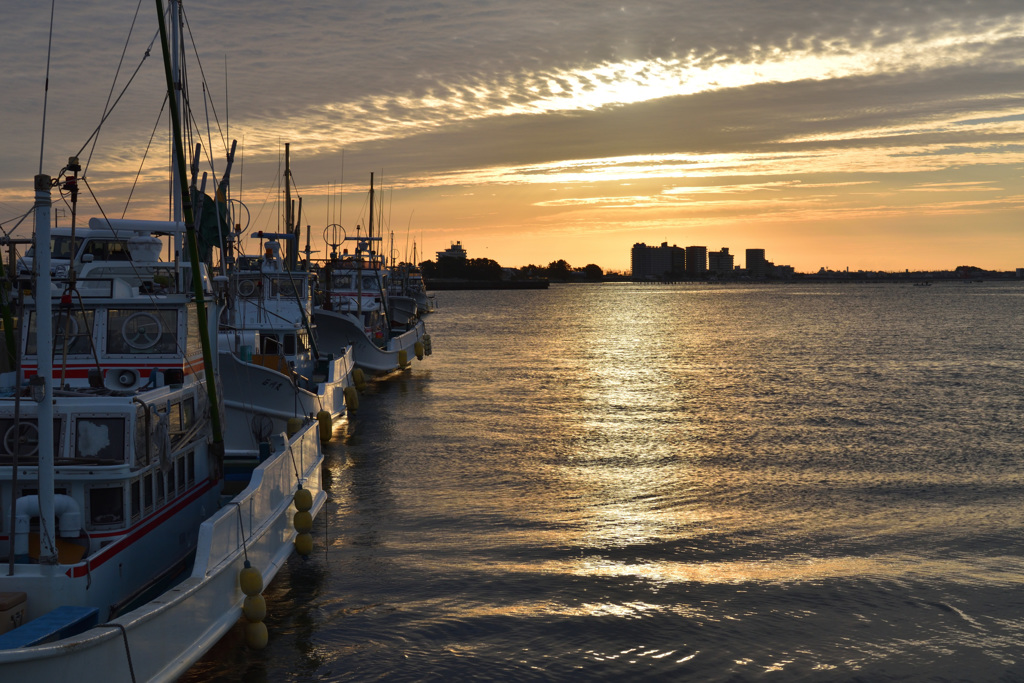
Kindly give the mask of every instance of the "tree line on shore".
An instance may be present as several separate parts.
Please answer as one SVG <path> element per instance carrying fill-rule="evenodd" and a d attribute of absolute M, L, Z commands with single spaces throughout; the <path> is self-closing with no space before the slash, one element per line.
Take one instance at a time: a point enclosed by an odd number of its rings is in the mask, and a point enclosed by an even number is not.
<path fill-rule="evenodd" d="M 559 281 L 601 281 L 604 277 L 603 269 L 594 264 L 589 264 L 581 268 L 574 268 L 564 260 L 560 259 L 545 266 L 530 265 L 519 268 L 505 268 L 493 260 L 485 258 L 451 258 L 443 257 L 435 261 L 425 261 L 418 264 L 425 281 L 454 279 L 460 280 L 488 281 L 545 279 Z"/>

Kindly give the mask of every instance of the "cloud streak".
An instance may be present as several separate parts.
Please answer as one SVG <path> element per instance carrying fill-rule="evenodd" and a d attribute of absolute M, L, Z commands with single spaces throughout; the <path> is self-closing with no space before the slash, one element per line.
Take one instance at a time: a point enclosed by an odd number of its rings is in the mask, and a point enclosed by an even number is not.
<path fill-rule="evenodd" d="M 993 234 L 1005 234 L 1006 213 L 1018 209 L 1024 119 L 1024 10 L 1017 1 L 946 2 L 656 1 L 636 7 L 577 1 L 502 3 L 443 0 L 428 3 L 299 1 L 288 6 L 258 0 L 186 9 L 208 81 L 206 105 L 194 71 L 190 88 L 199 137 L 221 150 L 229 136 L 242 139 L 244 163 L 235 170 L 249 197 L 274 197 L 283 142 L 290 142 L 311 214 L 327 215 L 328 189 L 355 172 L 361 186 L 370 169 L 385 170 L 390 189 L 411 204 L 434 240 L 478 238 L 509 262 L 572 257 L 558 249 L 583 248 L 580 259 L 622 268 L 642 226 L 685 243 L 731 235 L 771 249 L 789 250 L 809 233 L 783 223 L 815 224 L 815 236 L 850 229 L 851 221 L 914 221 L 940 215 L 949 231 L 960 217 L 974 228 L 991 220 Z M 135 4 L 117 2 L 98 7 L 59 5 L 53 79 L 48 167 L 81 145 L 102 107 Z M 0 221 L 20 210 L 38 157 L 40 87 L 48 16 L 28 3 L 10 8 L 0 33 L 4 64 L 4 144 L 0 146 Z M 112 118 L 90 167 L 92 182 L 105 197 L 123 196 L 134 178 L 158 111 L 162 80 L 158 59 L 141 57 L 153 31 L 145 10 L 126 52 L 126 69 L 143 62 L 137 87 Z M 140 180 L 146 208 L 160 206 L 166 170 L 158 158 L 165 130 L 160 130 Z M 547 241 L 543 258 L 518 246 L 541 225 L 575 232 L 571 242 Z"/>

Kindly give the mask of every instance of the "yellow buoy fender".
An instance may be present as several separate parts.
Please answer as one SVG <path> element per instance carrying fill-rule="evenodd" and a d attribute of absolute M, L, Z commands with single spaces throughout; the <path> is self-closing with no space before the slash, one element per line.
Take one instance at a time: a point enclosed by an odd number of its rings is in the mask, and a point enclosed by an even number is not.
<path fill-rule="evenodd" d="M 418 360 L 422 360 L 424 356 L 425 350 L 424 344 L 418 340 L 414 345 L 415 354 Z"/>
<path fill-rule="evenodd" d="M 296 530 L 301 533 L 305 533 L 311 531 L 313 526 L 313 519 L 311 513 L 308 511 L 301 510 L 296 512 L 293 518 L 293 525 Z"/>
<path fill-rule="evenodd" d="M 247 621 L 245 625 L 245 639 L 248 646 L 254 649 L 263 649 L 267 646 L 269 637 L 268 631 L 266 626 L 262 621 L 254 622 Z"/>
<path fill-rule="evenodd" d="M 365 374 L 361 368 L 355 368 L 352 373 L 352 379 L 355 386 L 360 392 L 366 387 Z"/>
<path fill-rule="evenodd" d="M 245 567 L 239 572 L 239 584 L 243 593 L 249 596 L 257 595 L 261 593 L 263 589 L 263 580 L 259 570 L 253 567 L 246 560 Z"/>
<path fill-rule="evenodd" d="M 266 601 L 262 595 L 254 595 L 245 597 L 243 604 L 243 616 L 250 622 L 258 622 L 263 620 L 266 616 L 267 611 L 266 606 Z"/>
<path fill-rule="evenodd" d="M 359 406 L 359 400 L 358 393 L 355 387 L 350 386 L 344 388 L 344 397 L 347 410 L 352 411 L 358 410 Z"/>
<path fill-rule="evenodd" d="M 405 368 L 408 363 L 408 355 L 406 349 L 398 350 L 398 363 L 401 368 Z"/>
<path fill-rule="evenodd" d="M 290 437 L 297 433 L 301 429 L 303 422 L 302 418 L 296 417 L 288 419 L 286 429 L 288 437 Z"/>
<path fill-rule="evenodd" d="M 293 501 L 297 510 L 304 511 L 312 510 L 313 502 L 313 497 L 311 491 L 300 487 L 295 493 L 293 497 Z"/>
<path fill-rule="evenodd" d="M 333 433 L 333 424 L 331 415 L 327 410 L 322 410 L 317 413 L 317 418 L 319 425 L 319 432 L 320 440 L 323 444 L 331 440 Z"/>
<path fill-rule="evenodd" d="M 309 533 L 299 533 L 294 541 L 296 552 L 301 556 L 306 556 L 310 555 L 313 549 L 313 536 Z"/>

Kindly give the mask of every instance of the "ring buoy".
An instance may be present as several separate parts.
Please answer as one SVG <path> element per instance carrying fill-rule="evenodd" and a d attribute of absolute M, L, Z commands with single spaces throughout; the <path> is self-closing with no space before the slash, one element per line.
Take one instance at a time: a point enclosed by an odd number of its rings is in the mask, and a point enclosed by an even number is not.
<path fill-rule="evenodd" d="M 131 348 L 138 350 L 143 350 L 151 348 L 157 344 L 163 332 L 161 321 L 153 314 L 146 312 L 139 312 L 131 315 L 124 322 L 121 329 L 122 337 Z M 152 324 L 152 328 L 146 326 Z"/>

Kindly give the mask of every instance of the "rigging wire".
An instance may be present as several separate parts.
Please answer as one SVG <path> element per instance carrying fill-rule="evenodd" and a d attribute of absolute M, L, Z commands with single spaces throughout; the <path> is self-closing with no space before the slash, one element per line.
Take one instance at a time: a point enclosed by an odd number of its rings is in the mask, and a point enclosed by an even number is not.
<path fill-rule="evenodd" d="M 122 219 L 126 216 L 129 205 L 142 173 L 144 166 L 163 115 L 163 113 L 168 101 L 168 94 L 165 95 L 153 129 L 142 158 L 136 175 L 132 185 L 122 213 Z"/>
<path fill-rule="evenodd" d="M 104 107 L 104 112 L 107 112 L 120 73 L 141 7 L 142 0 L 139 0 L 138 4 L 126 37 L 125 42 L 107 97 Z M 87 171 L 88 166 L 95 151 L 98 140 L 99 129 L 97 128 L 95 136 L 92 139 L 92 147 L 83 169 L 83 177 Z M 146 56 L 148 57 L 149 51 L 147 50 Z"/>
<path fill-rule="evenodd" d="M 11 233 L 19 227 L 34 211 L 34 207 L 31 208 L 19 217 L 12 218 L 5 222 L 0 224 L 0 232 L 2 232 L 5 238 L 10 239 L 11 237 Z M 14 225 L 8 230 L 4 230 L 3 225 L 16 221 Z"/>
<path fill-rule="evenodd" d="M 205 93 L 205 85 L 208 83 L 196 45 L 187 16 L 182 6 L 181 12 L 185 27 L 188 33 L 199 70 Z M 229 147 L 226 136 L 222 128 L 215 106 L 212 102 L 211 97 L 211 106 L 213 107 L 214 119 L 216 121 L 218 132 L 221 138 L 221 143 L 224 149 L 226 155 Z M 185 48 L 182 48 L 183 53 Z"/>
<path fill-rule="evenodd" d="M 50 67 L 52 48 L 53 29 L 55 12 L 55 0 L 51 0 L 51 13 L 47 54 L 46 71 L 44 85 L 44 97 L 42 119 L 42 125 L 40 147 L 39 176 L 43 174 L 43 162 L 45 143 L 45 138 L 46 120 L 48 97 Z"/>
<path fill-rule="evenodd" d="M 105 111 L 99 123 L 82 145 L 78 152 L 75 156 L 80 156 L 98 134 L 106 121 L 120 102 L 137 75 L 145 61 L 151 54 L 152 47 L 158 36 L 154 36 L 143 56 L 132 75 L 109 109 Z M 92 152 L 90 152 L 90 157 L 83 168 L 87 168 Z M 86 172 L 83 169 L 83 178 Z"/>

